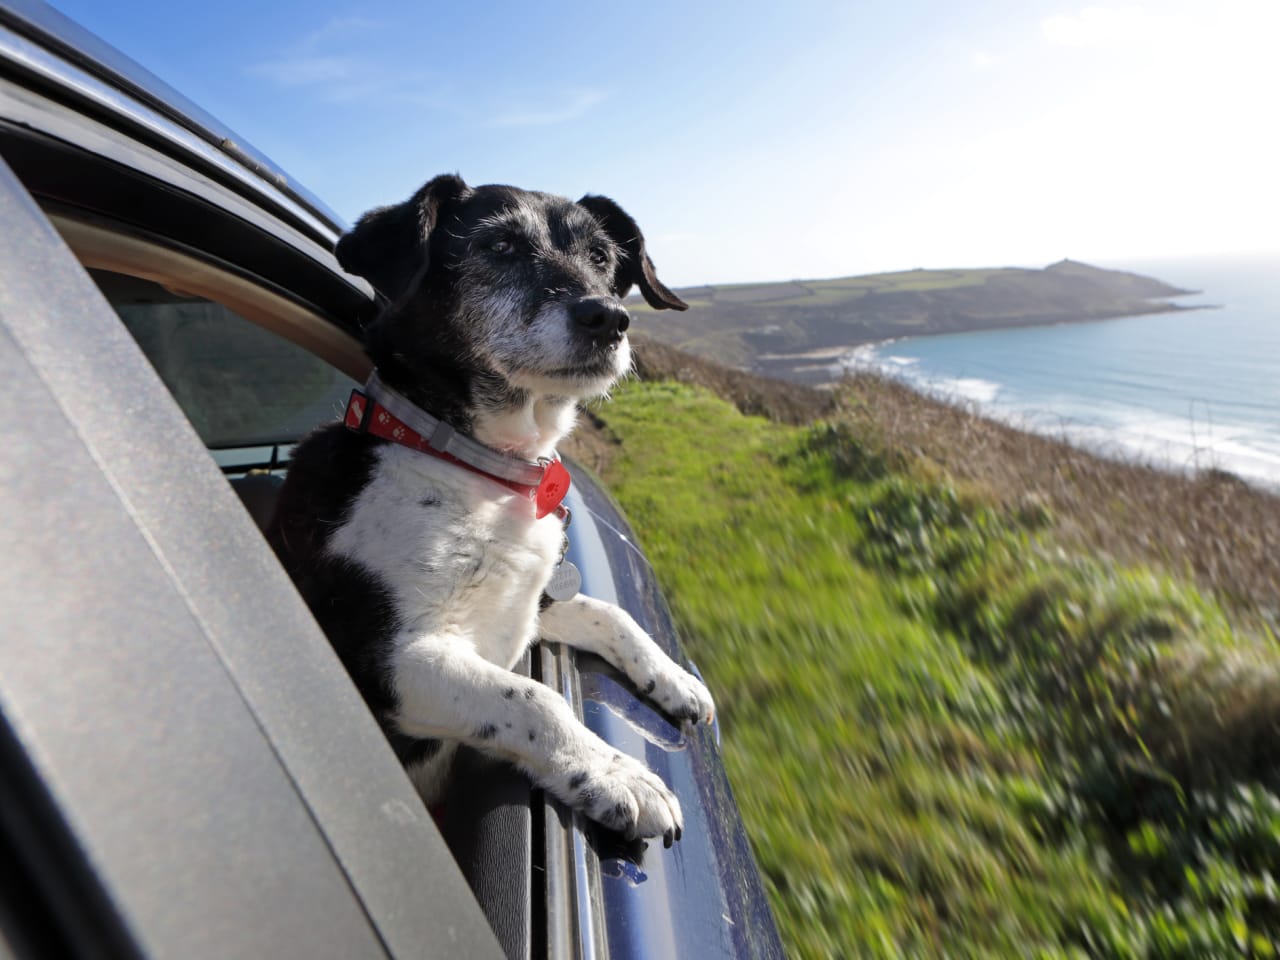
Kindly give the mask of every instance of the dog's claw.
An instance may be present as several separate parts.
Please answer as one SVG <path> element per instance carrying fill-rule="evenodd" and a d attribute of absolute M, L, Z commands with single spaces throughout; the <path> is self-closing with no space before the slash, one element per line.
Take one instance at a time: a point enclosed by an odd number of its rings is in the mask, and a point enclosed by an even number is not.
<path fill-rule="evenodd" d="M 563 801 L 608 828 L 623 834 L 628 840 L 662 836 L 666 847 L 670 845 L 683 823 L 678 799 L 656 774 L 635 758 L 619 753 L 601 743 L 602 750 L 597 754 L 566 765 L 566 771 L 543 782 L 546 787 Z"/>
<path fill-rule="evenodd" d="M 714 717 L 714 703 L 707 688 L 693 675 L 671 664 L 671 669 L 658 677 L 656 682 L 651 684 L 651 688 L 642 687 L 642 692 L 665 710 L 678 722 L 687 722 L 696 727 L 699 722 L 711 723 Z"/>
<path fill-rule="evenodd" d="M 663 836 L 663 842 L 664 848 L 669 849 L 671 848 L 673 842 L 674 830 L 667 830 Z"/>

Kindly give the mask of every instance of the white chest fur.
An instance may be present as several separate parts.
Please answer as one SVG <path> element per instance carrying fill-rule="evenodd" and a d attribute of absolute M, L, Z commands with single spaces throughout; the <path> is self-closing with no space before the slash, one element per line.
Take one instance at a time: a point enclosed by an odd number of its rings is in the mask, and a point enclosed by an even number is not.
<path fill-rule="evenodd" d="M 561 549 L 562 525 L 554 515 L 536 521 L 529 500 L 467 470 L 401 447 L 388 445 L 381 449 L 370 480 L 351 506 L 345 522 L 330 535 L 328 552 L 359 565 L 378 578 L 391 595 L 400 634 L 435 634 L 467 645 L 489 661 L 509 668 L 536 634 L 539 599 Z"/>

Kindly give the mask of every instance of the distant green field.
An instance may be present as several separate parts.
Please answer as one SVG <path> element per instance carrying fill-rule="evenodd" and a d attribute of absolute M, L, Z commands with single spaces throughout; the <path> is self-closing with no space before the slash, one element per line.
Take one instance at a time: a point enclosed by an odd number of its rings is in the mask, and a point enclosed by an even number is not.
<path fill-rule="evenodd" d="M 754 284 L 719 285 L 695 288 L 694 295 L 686 299 L 691 306 L 742 304 L 764 304 L 803 307 L 819 303 L 828 304 L 856 300 L 869 292 L 886 292 L 943 290 L 984 284 L 991 276 L 998 274 L 1016 275 L 1035 272 L 1005 268 L 1001 269 L 937 270 L 913 270 L 835 279 Z M 628 305 L 635 311 L 655 313 L 641 300 Z"/>
<path fill-rule="evenodd" d="M 1013 514 L 838 422 L 792 428 L 749 417 L 699 389 L 669 384 L 629 382 L 600 413 L 620 445 L 604 476 L 629 514 L 672 602 L 685 642 L 718 700 L 725 760 L 791 956 L 1217 957 L 1272 956 L 1280 928 L 1280 808 L 1276 733 L 1280 710 L 1280 657 L 1274 644 L 1234 635 L 1221 610 L 1183 583 L 1066 554 L 1049 540 L 1035 511 Z"/>
<path fill-rule="evenodd" d="M 1094 319 L 1176 308 L 1152 300 L 1181 292 L 1159 281 L 1133 274 L 1064 261 L 1041 270 L 1010 268 L 912 270 L 843 278 L 726 285 L 705 285 L 682 292 L 689 306 L 688 312 L 654 311 L 635 297 L 627 305 L 639 315 L 640 328 L 666 344 L 712 359 L 746 368 L 767 370 L 771 375 L 806 380 L 803 363 L 778 362 L 777 355 L 798 354 L 902 336 Z"/>

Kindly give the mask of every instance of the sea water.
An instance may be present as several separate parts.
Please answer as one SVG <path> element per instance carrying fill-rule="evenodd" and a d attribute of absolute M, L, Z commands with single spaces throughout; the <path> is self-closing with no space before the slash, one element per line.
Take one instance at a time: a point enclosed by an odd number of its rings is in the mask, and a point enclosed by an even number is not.
<path fill-rule="evenodd" d="M 850 368 L 877 368 L 922 389 L 972 403 L 981 411 L 1024 428 L 1061 437 L 1094 450 L 1175 469 L 1221 469 L 1265 486 L 1280 488 L 1280 257 L 1270 259 L 1114 264 L 1200 293 L 1173 299 L 1176 304 L 1206 308 L 1082 323 L 902 339 L 856 349 L 843 362 Z"/>

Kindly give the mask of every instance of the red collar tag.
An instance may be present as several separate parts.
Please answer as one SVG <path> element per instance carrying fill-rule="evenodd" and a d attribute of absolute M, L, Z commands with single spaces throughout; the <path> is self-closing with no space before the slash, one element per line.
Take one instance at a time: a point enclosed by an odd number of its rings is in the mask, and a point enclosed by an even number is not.
<path fill-rule="evenodd" d="M 558 459 L 548 464 L 541 480 L 536 489 L 535 501 L 536 507 L 536 518 L 540 519 L 559 508 L 569 489 L 571 480 L 569 472 Z"/>
<path fill-rule="evenodd" d="M 562 520 L 569 515 L 567 509 L 561 506 L 570 486 L 571 478 L 568 470 L 558 459 L 548 462 L 536 487 L 494 475 L 448 452 L 431 447 L 427 439 L 401 421 L 380 404 L 358 390 L 353 389 L 344 418 L 345 427 L 355 432 L 364 432 L 454 464 L 484 477 L 530 499 L 534 503 L 536 520 L 555 512 Z"/>

